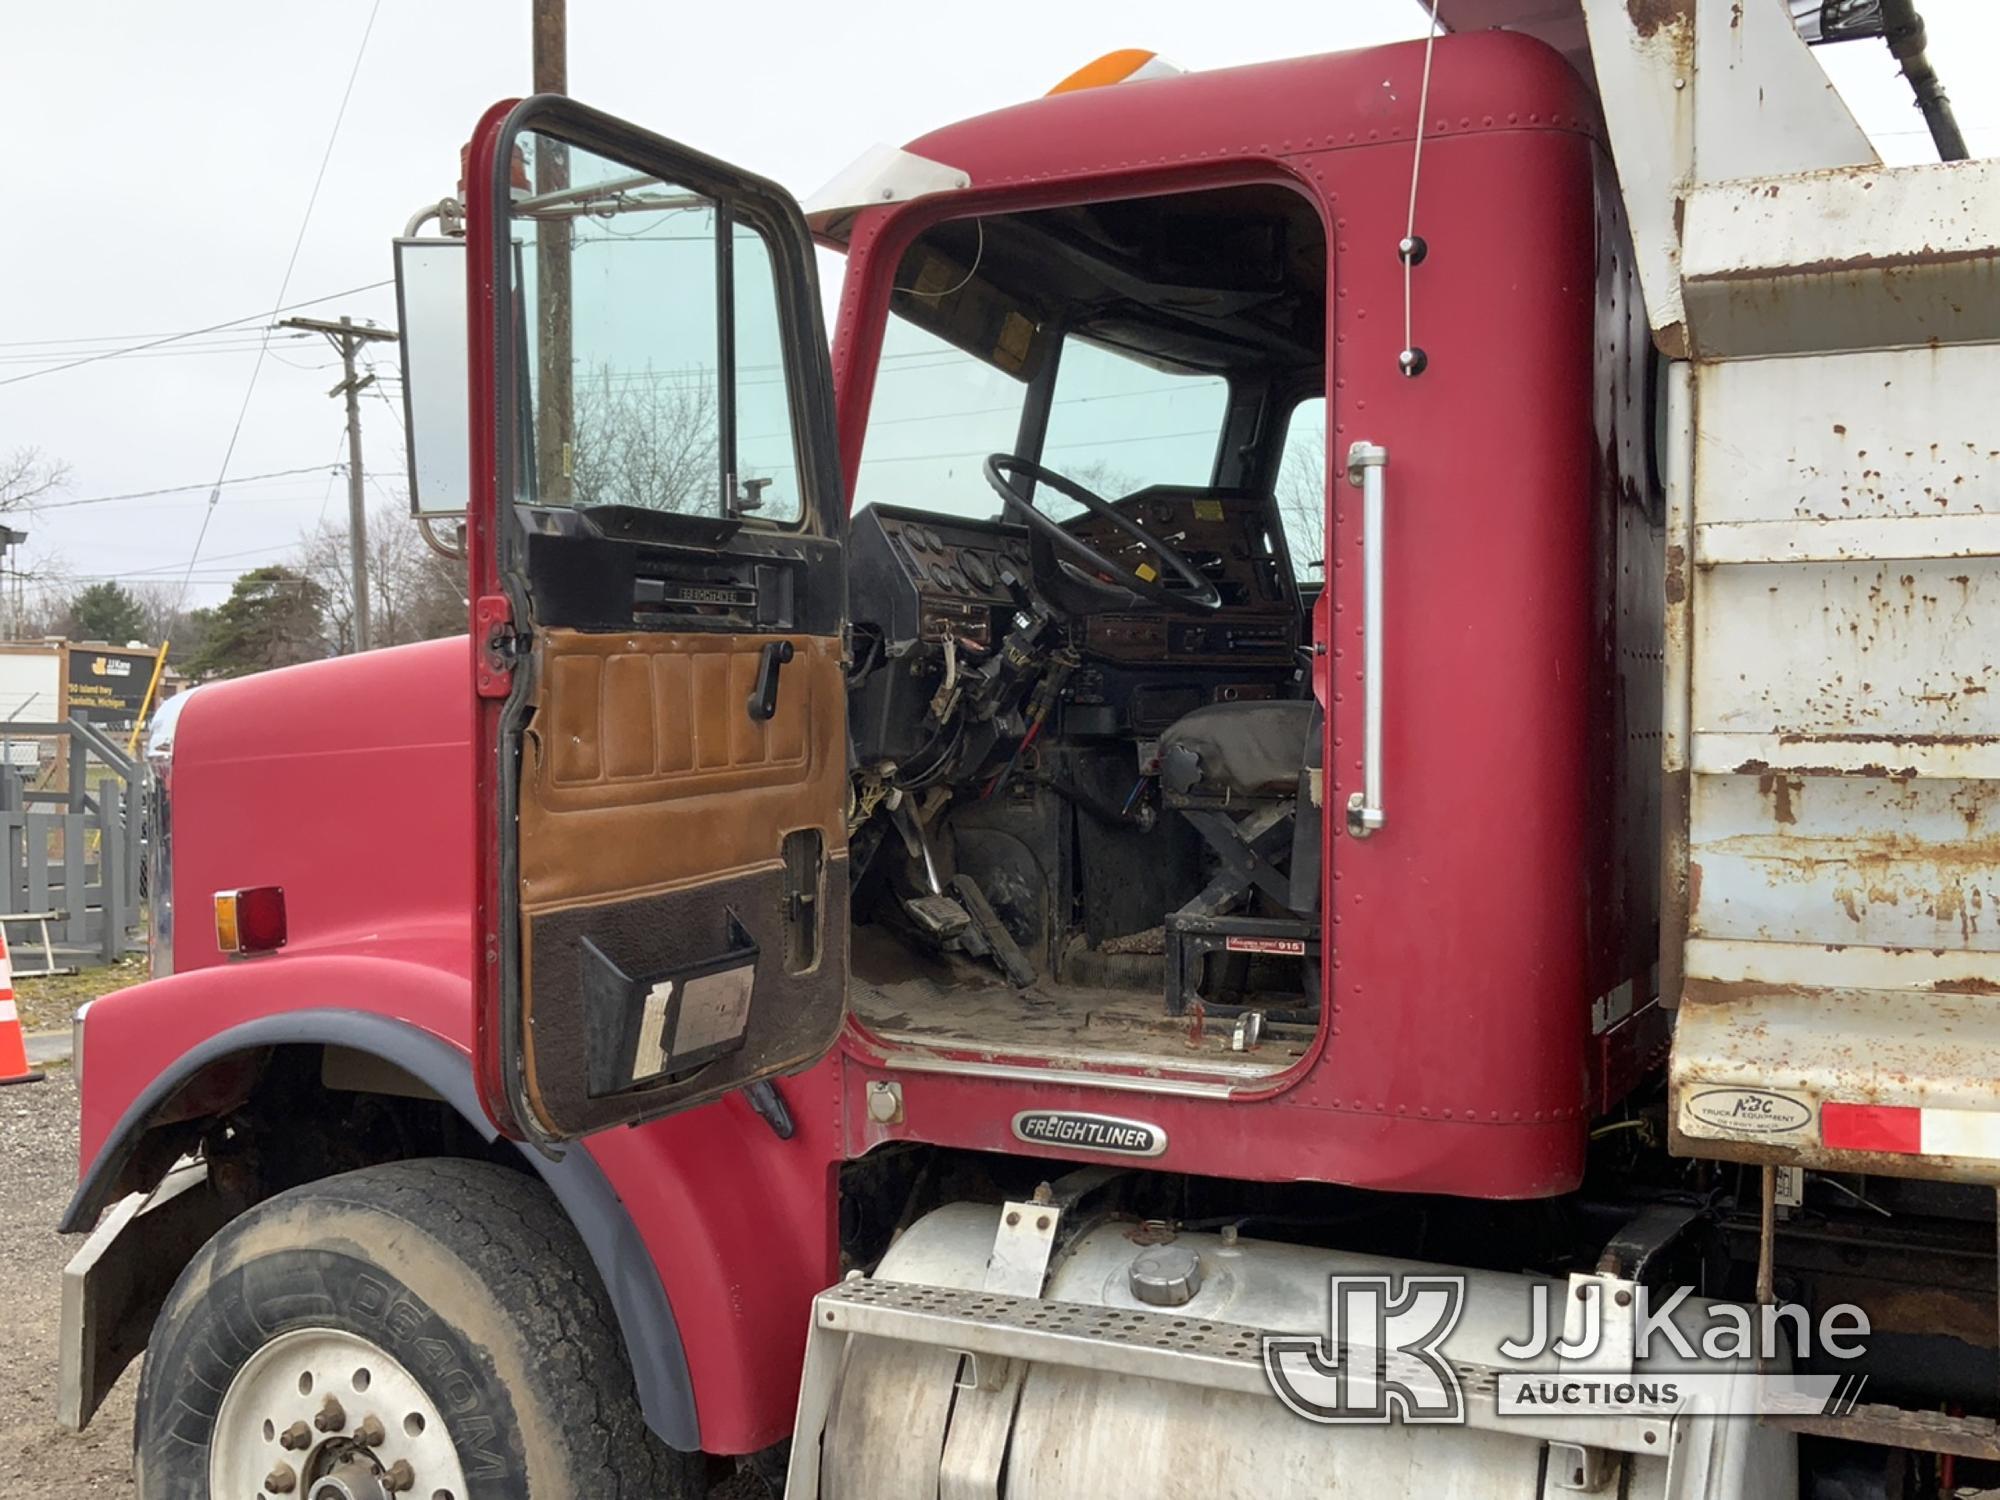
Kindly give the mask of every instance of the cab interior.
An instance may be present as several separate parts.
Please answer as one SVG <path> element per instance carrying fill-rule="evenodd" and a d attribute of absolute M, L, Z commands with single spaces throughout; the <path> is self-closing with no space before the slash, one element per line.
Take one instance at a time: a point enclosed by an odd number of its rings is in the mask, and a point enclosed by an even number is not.
<path fill-rule="evenodd" d="M 1323 574 L 1327 256 L 1321 221 L 1305 197 L 1264 184 L 941 221 L 899 257 L 848 531 L 853 1015 L 879 1045 L 935 1055 L 1240 1079 L 1280 1072 L 1305 1054 L 1320 1022 L 1321 717 L 1311 692 L 1311 607 Z"/>

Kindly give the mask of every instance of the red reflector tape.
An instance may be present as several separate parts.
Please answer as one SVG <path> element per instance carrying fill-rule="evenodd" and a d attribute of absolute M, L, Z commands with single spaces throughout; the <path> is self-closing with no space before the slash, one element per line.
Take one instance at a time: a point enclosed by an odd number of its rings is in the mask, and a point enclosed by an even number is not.
<path fill-rule="evenodd" d="M 1821 1105 L 1821 1141 L 1826 1148 L 1979 1160 L 2000 1160 L 2000 1110 L 1864 1105 L 1835 1101 Z"/>
<path fill-rule="evenodd" d="M 1822 1144 L 1829 1149 L 1868 1151 L 1902 1154 L 1922 1154 L 1922 1110 L 1917 1107 L 1865 1105 L 1827 1101 L 1820 1110 Z"/>

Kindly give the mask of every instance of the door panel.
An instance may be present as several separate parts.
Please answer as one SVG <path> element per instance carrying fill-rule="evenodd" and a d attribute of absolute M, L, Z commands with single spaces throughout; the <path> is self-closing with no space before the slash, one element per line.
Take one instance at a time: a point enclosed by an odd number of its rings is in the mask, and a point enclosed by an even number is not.
<path fill-rule="evenodd" d="M 561 1139 L 687 1107 L 816 1060 L 834 1041 L 844 1014 L 847 945 L 844 513 L 835 458 L 830 383 L 807 232 L 793 202 L 772 185 L 563 100 L 539 99 L 483 126 L 468 195 L 473 291 L 475 537 L 490 536 L 488 560 L 475 556 L 475 620 L 504 620 L 474 646 L 507 695 L 482 702 L 481 733 L 490 750 L 479 1007 L 481 1092 L 502 1126 L 529 1138 Z"/>
<path fill-rule="evenodd" d="M 628 1089 L 650 1089 L 649 1110 L 672 1101 L 674 1076 L 708 1058 L 760 1073 L 803 1066 L 823 1049 L 825 1017 L 839 1014 L 845 967 L 825 956 L 845 932 L 845 847 L 822 813 L 844 797 L 843 675 L 837 641 L 805 635 L 594 635 L 557 629 L 539 640 L 541 696 L 523 738 L 519 884 L 525 944 L 525 1019 L 537 1044 L 528 1058 L 526 1092 L 538 1115 L 588 1129 L 626 1117 Z M 757 720 L 746 710 L 765 648 L 791 644 L 773 717 Z M 816 834 L 794 869 L 786 859 L 787 835 Z"/>

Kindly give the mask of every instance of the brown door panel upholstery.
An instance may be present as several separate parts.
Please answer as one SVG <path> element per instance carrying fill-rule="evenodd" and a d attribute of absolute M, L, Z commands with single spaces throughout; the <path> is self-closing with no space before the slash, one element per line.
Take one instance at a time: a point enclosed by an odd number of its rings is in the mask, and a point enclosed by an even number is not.
<path fill-rule="evenodd" d="M 830 858 L 845 853 L 846 765 L 840 643 L 815 636 L 590 634 L 557 630 L 544 633 L 538 649 L 536 711 L 525 736 L 519 815 L 520 896 L 526 913 L 618 894 L 639 894 L 776 860 L 784 833 L 803 826 L 822 828 Z M 795 658 L 781 670 L 776 714 L 766 723 L 752 719 L 746 707 L 764 645 L 789 638 Z"/>
<path fill-rule="evenodd" d="M 845 682 L 838 639 L 801 635 L 587 633 L 549 629 L 537 638 L 534 712 L 523 735 L 518 834 L 524 1072 L 528 1099 L 547 1128 L 570 1135 L 634 1117 L 636 1099 L 649 1114 L 726 1090 L 748 1076 L 806 1065 L 832 1042 L 843 1013 L 847 935 Z M 629 1050 L 636 1027 L 657 1038 L 662 1008 L 691 992 L 674 974 L 719 959 L 745 940 L 754 952 L 747 1018 L 731 1052 L 706 1066 L 642 1077 L 616 1095 L 603 1088 L 606 1037 Z M 767 722 L 752 718 L 748 706 L 764 646 L 789 640 L 794 656 L 780 671 L 776 713 Z M 816 829 L 817 870 L 801 900 L 799 872 L 786 868 L 787 835 Z M 814 938 L 801 948 L 796 925 L 813 923 Z M 786 958 L 802 950 L 814 956 L 801 968 Z"/>

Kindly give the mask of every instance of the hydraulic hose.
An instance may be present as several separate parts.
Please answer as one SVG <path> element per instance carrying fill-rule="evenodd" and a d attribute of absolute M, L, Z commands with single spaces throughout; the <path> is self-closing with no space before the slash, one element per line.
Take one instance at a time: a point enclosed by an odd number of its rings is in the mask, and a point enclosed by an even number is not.
<path fill-rule="evenodd" d="M 1969 152 L 1944 89 L 1926 54 L 1927 39 L 1924 23 L 1912 0 L 1881 0 L 1885 40 L 1910 85 L 1942 161 L 1966 160 Z"/>

